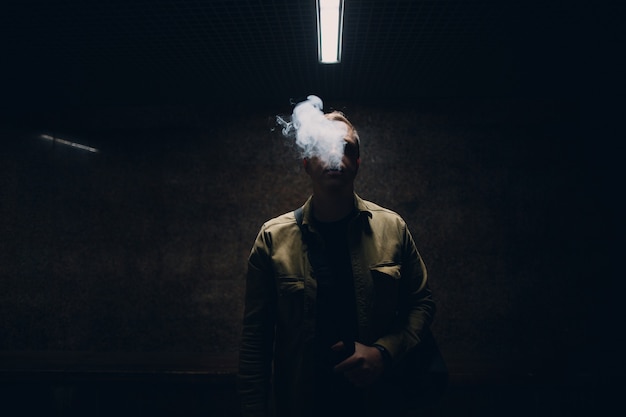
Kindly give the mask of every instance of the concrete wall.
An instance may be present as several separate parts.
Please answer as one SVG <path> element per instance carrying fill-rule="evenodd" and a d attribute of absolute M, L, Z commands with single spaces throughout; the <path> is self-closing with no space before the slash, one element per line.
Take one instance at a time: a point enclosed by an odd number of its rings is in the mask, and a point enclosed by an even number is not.
<path fill-rule="evenodd" d="M 269 218 L 298 207 L 309 195 L 309 185 L 296 154 L 274 128 L 273 115 L 291 111 L 288 107 L 215 114 L 204 109 L 98 109 L 43 113 L 15 129 L 3 131 L 0 167 L 0 351 L 237 352 L 247 256 L 260 225 Z M 439 308 L 433 331 L 449 361 L 515 364 L 533 371 L 550 368 L 580 370 L 580 354 L 604 352 L 607 308 L 599 293 L 612 299 L 612 210 L 604 204 L 605 192 L 612 187 L 609 169 L 597 161 L 599 137 L 590 138 L 579 108 L 568 102 L 535 101 L 437 101 L 388 106 L 351 103 L 325 103 L 344 111 L 361 133 L 363 161 L 356 188 L 361 196 L 397 211 L 406 219 L 427 265 Z M 40 132 L 96 147 L 99 153 L 88 153 L 39 138 Z"/>

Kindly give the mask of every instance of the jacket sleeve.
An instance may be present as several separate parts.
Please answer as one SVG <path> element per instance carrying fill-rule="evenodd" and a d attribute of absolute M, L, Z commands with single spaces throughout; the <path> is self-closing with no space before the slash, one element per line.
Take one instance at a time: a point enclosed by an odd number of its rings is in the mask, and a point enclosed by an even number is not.
<path fill-rule="evenodd" d="M 246 280 L 245 303 L 241 342 L 239 356 L 239 371 L 237 381 L 243 416 L 264 416 L 268 415 L 272 369 L 276 295 L 271 264 L 269 254 L 269 239 L 262 228 L 256 240 L 248 261 L 248 270 Z"/>
<path fill-rule="evenodd" d="M 401 279 L 398 310 L 395 324 L 391 332 L 379 339 L 376 343 L 386 348 L 395 363 L 399 362 L 409 351 L 417 346 L 433 320 L 436 308 L 428 283 L 426 267 L 417 249 L 413 239 L 405 223 L 402 229 L 402 260 Z"/>

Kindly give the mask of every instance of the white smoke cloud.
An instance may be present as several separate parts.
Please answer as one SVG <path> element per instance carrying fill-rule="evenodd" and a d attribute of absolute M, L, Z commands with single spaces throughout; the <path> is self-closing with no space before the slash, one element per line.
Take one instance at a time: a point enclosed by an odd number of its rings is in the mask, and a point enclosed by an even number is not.
<path fill-rule="evenodd" d="M 322 99 L 314 95 L 309 95 L 306 100 L 296 105 L 290 118 L 279 116 L 275 119 L 282 127 L 282 132 L 285 137 L 295 140 L 295 144 L 299 147 L 304 158 L 317 157 L 328 165 L 329 169 L 339 169 L 343 155 L 345 144 L 345 138 L 348 132 L 347 127 L 343 122 L 328 119 L 324 116 Z"/>

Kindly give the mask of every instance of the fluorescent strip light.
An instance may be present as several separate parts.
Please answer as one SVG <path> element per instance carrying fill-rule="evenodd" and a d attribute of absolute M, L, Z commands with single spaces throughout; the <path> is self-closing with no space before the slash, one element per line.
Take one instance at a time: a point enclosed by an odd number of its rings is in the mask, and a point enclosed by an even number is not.
<path fill-rule="evenodd" d="M 318 34 L 318 58 L 321 63 L 339 63 L 341 59 L 341 52 L 343 17 L 343 6 L 344 0 L 317 0 Z"/>
<path fill-rule="evenodd" d="M 84 145 L 74 142 L 69 141 L 59 138 L 54 137 L 46 134 L 41 134 L 40 137 L 47 140 L 51 141 L 54 143 L 58 143 L 75 148 L 88 151 L 94 153 L 100 152 L 98 150 L 98 149 Z"/>

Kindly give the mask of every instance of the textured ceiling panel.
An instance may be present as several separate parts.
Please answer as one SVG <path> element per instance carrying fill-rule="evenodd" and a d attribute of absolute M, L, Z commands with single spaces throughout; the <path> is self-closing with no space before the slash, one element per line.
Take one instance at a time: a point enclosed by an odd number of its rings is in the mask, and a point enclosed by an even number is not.
<path fill-rule="evenodd" d="M 140 1 L 10 1 L 0 16 L 0 44 L 7 59 L 3 65 L 7 76 L 4 90 L 5 102 L 20 103 L 45 98 L 60 104 L 80 105 L 89 104 L 169 103 L 260 100 L 283 101 L 313 92 L 329 98 L 366 100 L 520 94 L 542 81 L 542 73 L 550 77 L 541 88 L 558 87 L 559 74 L 575 63 L 574 57 L 595 48 L 600 11 L 584 2 L 518 2 L 498 0 L 345 0 L 343 59 L 339 65 L 317 64 L 315 0 L 281 1 L 144 0 Z M 616 29 L 608 25 L 603 33 L 605 37 L 616 36 Z"/>

